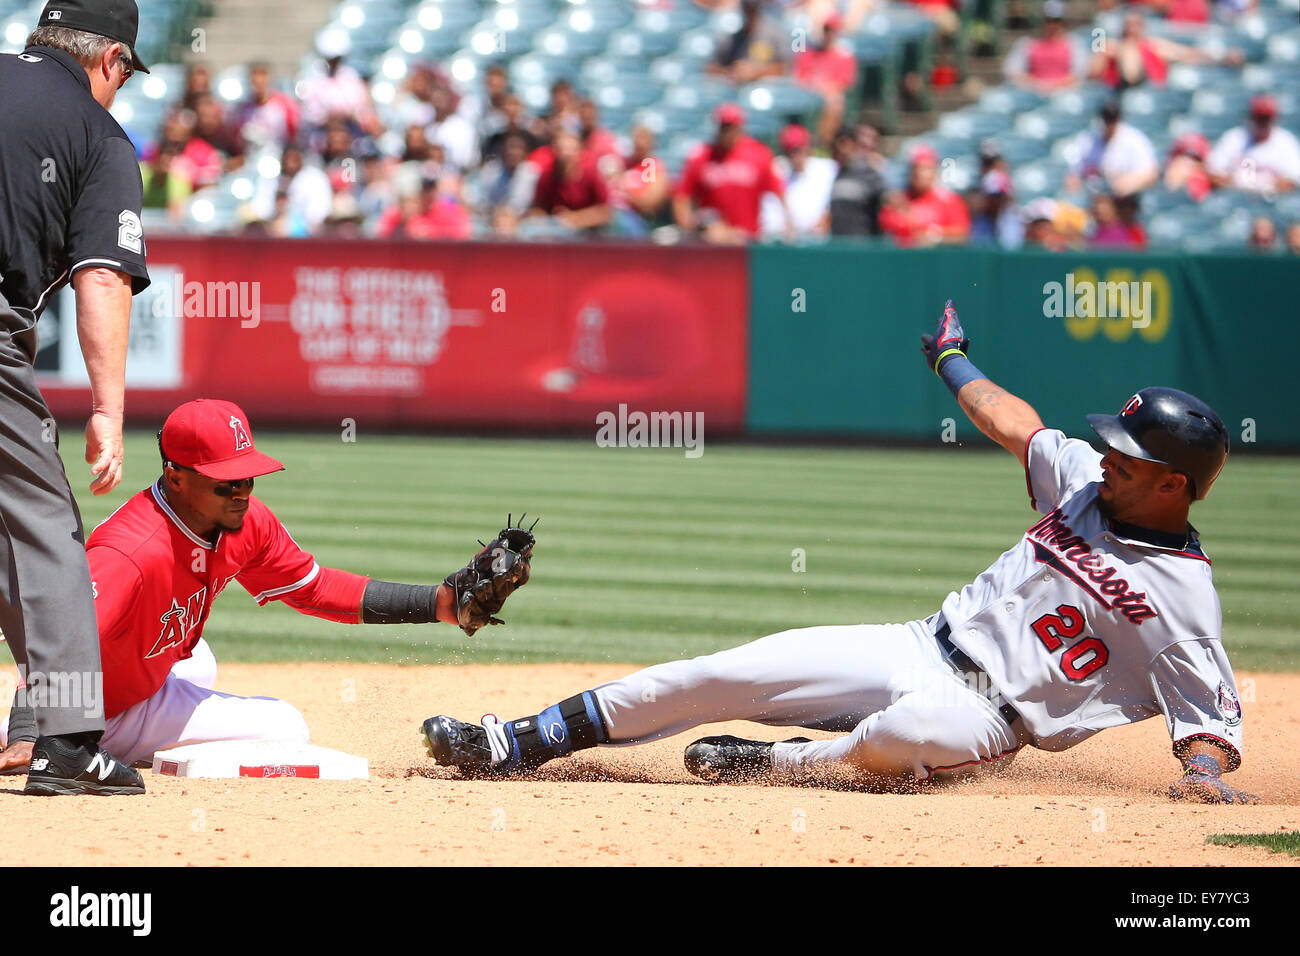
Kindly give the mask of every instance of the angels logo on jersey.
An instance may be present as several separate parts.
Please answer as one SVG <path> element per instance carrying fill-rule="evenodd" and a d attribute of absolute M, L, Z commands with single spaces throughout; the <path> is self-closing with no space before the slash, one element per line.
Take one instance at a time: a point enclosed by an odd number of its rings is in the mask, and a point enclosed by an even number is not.
<path fill-rule="evenodd" d="M 235 451 L 239 451 L 252 446 L 252 442 L 238 417 L 232 415 L 229 424 L 233 431 L 235 436 Z"/>
<path fill-rule="evenodd" d="M 185 644 L 194 629 L 202 619 L 207 589 L 206 585 L 189 597 L 184 608 L 173 598 L 171 608 L 161 617 L 162 629 L 151 650 L 145 655 L 145 659 L 155 658 L 170 648 Z"/>
<path fill-rule="evenodd" d="M 1240 703 L 1233 689 L 1221 680 L 1218 690 L 1218 706 L 1228 726 L 1237 726 L 1241 721 L 1241 708 Z"/>
<path fill-rule="evenodd" d="M 1142 399 L 1140 395 L 1134 394 L 1125 404 L 1121 410 L 1120 415 L 1125 416 L 1133 414 L 1142 405 Z"/>

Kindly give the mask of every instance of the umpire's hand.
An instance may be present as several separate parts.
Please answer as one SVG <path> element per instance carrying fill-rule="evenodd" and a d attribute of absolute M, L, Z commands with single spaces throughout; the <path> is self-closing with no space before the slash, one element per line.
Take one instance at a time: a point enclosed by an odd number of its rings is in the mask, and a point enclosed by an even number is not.
<path fill-rule="evenodd" d="M 91 472 L 95 477 L 89 487 L 93 494 L 100 495 L 110 492 L 118 485 L 122 477 L 124 453 L 121 417 L 102 412 L 94 412 L 87 424 L 85 461 L 92 464 Z"/>

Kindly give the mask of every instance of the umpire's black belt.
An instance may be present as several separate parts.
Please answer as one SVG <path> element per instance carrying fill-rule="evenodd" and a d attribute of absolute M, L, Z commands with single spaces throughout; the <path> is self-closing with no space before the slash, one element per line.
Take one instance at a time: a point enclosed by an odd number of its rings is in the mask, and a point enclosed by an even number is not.
<path fill-rule="evenodd" d="M 949 624 L 945 621 L 940 624 L 935 633 L 935 639 L 945 660 L 968 682 L 974 677 L 979 688 L 985 688 L 979 692 L 995 703 L 1003 696 L 984 670 L 951 641 Z M 1008 725 L 1012 725 L 1022 717 L 1010 703 L 1004 703 L 997 709 Z"/>

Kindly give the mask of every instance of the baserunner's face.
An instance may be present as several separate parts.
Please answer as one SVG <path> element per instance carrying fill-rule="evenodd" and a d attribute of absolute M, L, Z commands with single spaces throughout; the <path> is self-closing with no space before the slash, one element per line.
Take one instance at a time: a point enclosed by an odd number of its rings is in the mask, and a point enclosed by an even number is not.
<path fill-rule="evenodd" d="M 1156 497 L 1168 493 L 1167 485 L 1174 471 L 1165 465 L 1136 458 L 1110 448 L 1101 461 L 1103 479 L 1099 488 L 1099 507 L 1104 515 L 1141 525 L 1140 516 L 1147 512 Z"/>

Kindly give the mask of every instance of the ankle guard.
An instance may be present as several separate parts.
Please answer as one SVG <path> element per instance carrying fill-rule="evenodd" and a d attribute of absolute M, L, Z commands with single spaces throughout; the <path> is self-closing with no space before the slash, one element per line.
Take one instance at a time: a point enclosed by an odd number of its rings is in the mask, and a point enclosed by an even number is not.
<path fill-rule="evenodd" d="M 511 721 L 507 726 L 513 745 L 512 758 L 523 766 L 534 766 L 552 758 L 567 755 L 575 750 L 587 749 L 610 740 L 592 692 L 585 691 L 544 710 L 538 716 Z"/>

